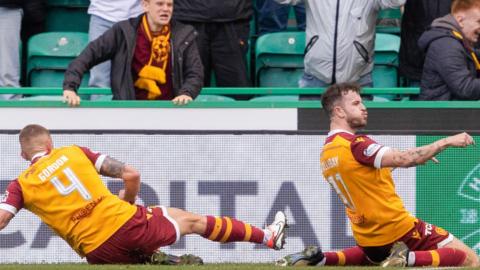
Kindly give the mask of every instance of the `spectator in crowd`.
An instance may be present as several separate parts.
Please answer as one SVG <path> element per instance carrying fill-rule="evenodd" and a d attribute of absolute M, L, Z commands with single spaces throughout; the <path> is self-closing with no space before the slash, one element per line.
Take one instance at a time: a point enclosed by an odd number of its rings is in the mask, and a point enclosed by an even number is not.
<path fill-rule="evenodd" d="M 380 264 L 384 267 L 427 266 L 454 266 L 479 267 L 479 258 L 473 250 L 446 230 L 418 219 L 406 210 L 401 199 L 396 192 L 391 168 L 406 168 L 422 165 L 429 161 L 438 162 L 435 156 L 447 148 L 466 147 L 475 143 L 472 137 L 466 133 L 462 133 L 440 139 L 430 144 L 403 150 L 394 149 L 375 142 L 369 136 L 355 134 L 366 127 L 368 120 L 368 113 L 360 95 L 360 87 L 356 84 L 345 83 L 330 86 L 322 96 L 322 106 L 330 120 L 330 130 L 325 141 L 320 158 L 320 165 L 324 179 L 329 183 L 345 206 L 345 212 L 350 222 L 352 232 L 357 245 L 337 252 L 323 252 L 317 247 L 309 247 L 302 252 L 285 257 L 277 263 L 284 265 L 323 265 L 327 266 L 364 265 Z"/>
<path fill-rule="evenodd" d="M 289 17 L 290 7 L 289 6 L 281 5 L 277 3 L 273 0 L 257 0 L 256 5 L 258 12 L 258 34 L 261 35 L 268 33 L 285 31 L 287 29 Z M 293 6 L 296 20 L 297 30 L 301 31 L 305 31 L 305 7 L 303 3 Z"/>
<path fill-rule="evenodd" d="M 63 85 L 64 91 L 64 99 L 72 106 L 77 106 L 81 100 L 76 93 L 84 73 L 95 65 L 106 60 L 112 60 L 111 85 L 114 100 L 171 100 L 176 104 L 181 105 L 186 104 L 198 95 L 201 89 L 203 80 L 203 68 L 196 44 L 196 33 L 193 27 L 171 20 L 173 8 L 173 0 L 141 0 L 145 13 L 137 17 L 116 24 L 97 39 L 89 43 L 80 55 L 71 62 L 66 72 Z"/>
<path fill-rule="evenodd" d="M 306 16 L 306 33 L 307 43 L 305 51 L 305 72 L 299 82 L 299 87 L 324 87 L 332 84 L 344 82 L 357 82 L 363 86 L 373 86 L 372 75 L 376 20 L 380 9 L 395 8 L 404 4 L 406 0 L 386 0 L 356 1 L 352 0 L 340 2 L 336 0 L 324 0 L 320 1 L 310 0 L 274 0 L 279 3 L 296 5 L 303 1 L 305 2 Z"/>
<path fill-rule="evenodd" d="M 91 0 L 88 10 L 88 14 L 90 14 L 89 36 L 89 40 L 92 41 L 96 39 L 109 29 L 116 23 L 133 17 L 137 17 L 144 12 L 141 4 L 141 0 L 118 0 L 114 1 L 102 0 Z M 90 71 L 89 87 L 97 87 L 110 88 L 110 74 L 111 64 L 109 60 L 93 67 Z"/>
<path fill-rule="evenodd" d="M 217 86 L 224 87 L 247 87 L 251 85 L 247 70 L 247 60 L 248 42 L 250 31 L 250 23 L 253 13 L 253 5 L 251 0 L 211 0 L 207 1 L 203 0 L 175 0 L 175 9 L 174 18 L 186 23 L 194 26 L 198 33 L 198 46 L 204 69 L 204 86 L 210 86 L 211 76 L 212 69 L 214 72 Z"/>
<path fill-rule="evenodd" d="M 21 43 L 20 34 L 23 12 L 21 2 L 14 0 L 0 0 L 0 33 L 1 31 L 0 40 L 0 86 L 5 87 L 20 87 L 20 54 L 19 47 Z M 7 99 L 11 97 L 11 95 L 3 95 L 3 98 Z"/>
<path fill-rule="evenodd" d="M 418 41 L 423 32 L 430 26 L 434 19 L 444 16 L 450 12 L 450 9 L 452 0 L 407 0 L 404 9 L 404 13 L 402 18 L 401 33 L 401 41 L 399 57 L 399 67 L 400 75 L 406 79 L 405 86 L 412 87 L 419 87 L 422 74 L 424 60 L 425 56 L 418 46 Z"/>
<path fill-rule="evenodd" d="M 38 216 L 63 239 L 82 257 L 86 257 L 88 264 L 130 264 L 166 260 L 155 256 L 151 260 L 147 259 L 160 247 L 169 246 L 179 241 L 182 236 L 196 234 L 214 242 L 247 242 L 261 244 L 276 250 L 282 249 L 285 242 L 286 218 L 284 212 L 278 211 L 272 224 L 262 229 L 233 218 L 225 217 L 204 216 L 179 209 L 162 206 L 153 206 L 147 207 L 134 205 L 140 188 L 140 174 L 136 169 L 113 158 L 76 145 L 54 148 L 52 139 L 48 130 L 41 125 L 28 125 L 20 131 L 19 138 L 22 157 L 32 164 L 7 186 L 7 191 L 0 201 L 0 232 L 23 207 Z M 123 180 L 124 187 L 117 196 L 113 195 L 104 184 L 100 175 Z M 200 258 L 194 256 L 196 261 L 201 262 Z"/>
<path fill-rule="evenodd" d="M 22 17 L 25 17 L 24 24 L 27 29 L 26 33 L 30 33 L 43 26 L 46 17 L 45 0 L 0 0 L 0 83 L 0 87 L 20 87 L 20 70 L 21 56 L 20 52 L 21 36 Z M 0 95 L 0 99 L 6 99 L 15 98 L 17 95 L 9 94 Z"/>
<path fill-rule="evenodd" d="M 480 1 L 476 0 L 455 0 L 452 4 L 451 13 L 434 21 L 431 28 L 422 35 L 419 40 L 419 46 L 426 54 L 421 83 L 421 91 L 418 99 L 423 100 L 480 100 L 480 63 L 474 48 L 479 39 L 480 29 Z"/>

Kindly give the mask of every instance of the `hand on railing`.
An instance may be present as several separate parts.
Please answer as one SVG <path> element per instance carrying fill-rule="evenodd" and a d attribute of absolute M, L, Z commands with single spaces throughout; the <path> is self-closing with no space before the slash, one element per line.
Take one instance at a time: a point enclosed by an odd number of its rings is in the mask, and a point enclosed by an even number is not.
<path fill-rule="evenodd" d="M 193 99 L 190 96 L 186 95 L 180 95 L 176 97 L 171 101 L 176 105 L 185 105 L 189 103 Z"/>
<path fill-rule="evenodd" d="M 63 94 L 63 102 L 68 104 L 69 106 L 74 107 L 78 106 L 80 103 L 80 98 L 76 93 L 75 91 L 67 89 L 64 89 Z"/>

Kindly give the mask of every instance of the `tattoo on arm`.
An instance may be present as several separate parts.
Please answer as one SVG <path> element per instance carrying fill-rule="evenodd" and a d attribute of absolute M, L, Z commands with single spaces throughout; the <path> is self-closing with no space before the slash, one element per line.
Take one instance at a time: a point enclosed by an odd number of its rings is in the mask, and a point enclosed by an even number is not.
<path fill-rule="evenodd" d="M 107 156 L 104 160 L 100 170 L 100 174 L 111 177 L 117 178 L 121 178 L 121 177 L 124 171 L 125 165 L 125 164 L 113 158 Z"/>
<path fill-rule="evenodd" d="M 441 152 L 442 148 L 438 147 L 435 143 L 420 147 L 409 149 L 405 151 L 399 151 L 402 153 L 394 159 L 398 164 L 402 164 L 408 166 L 413 166 L 423 164 L 440 152 Z"/>

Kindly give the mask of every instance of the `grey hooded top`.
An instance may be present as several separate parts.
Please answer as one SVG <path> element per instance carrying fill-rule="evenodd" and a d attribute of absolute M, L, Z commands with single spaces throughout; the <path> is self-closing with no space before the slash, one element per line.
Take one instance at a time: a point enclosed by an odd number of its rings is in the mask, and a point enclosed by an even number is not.
<path fill-rule="evenodd" d="M 404 4 L 406 0 L 274 0 L 281 4 L 297 4 L 304 1 L 306 10 L 306 37 L 307 47 L 304 61 L 305 65 L 305 72 L 314 76 L 319 79 L 328 83 L 336 83 L 356 81 L 362 76 L 373 71 L 373 60 L 376 22 L 378 12 L 382 9 L 399 7 Z"/>

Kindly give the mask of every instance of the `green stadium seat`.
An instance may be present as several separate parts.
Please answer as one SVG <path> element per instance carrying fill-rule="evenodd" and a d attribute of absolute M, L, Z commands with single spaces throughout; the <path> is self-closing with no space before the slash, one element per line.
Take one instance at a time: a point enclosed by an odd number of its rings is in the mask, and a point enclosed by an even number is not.
<path fill-rule="evenodd" d="M 374 61 L 373 80 L 375 88 L 390 87 L 398 87 L 399 82 L 398 69 L 398 58 L 400 43 L 400 37 L 390 34 L 381 33 L 377 33 L 375 41 L 375 52 Z"/>
<path fill-rule="evenodd" d="M 397 20 L 401 21 L 402 16 L 402 12 L 399 8 L 396 8 L 392 9 L 385 9 L 380 11 L 378 15 L 378 19 L 380 20 L 385 19 Z M 400 35 L 401 28 L 398 26 L 381 25 L 377 25 L 376 30 L 377 33 L 387 33 L 391 34 Z"/>
<path fill-rule="evenodd" d="M 200 102 L 231 102 L 236 100 L 230 97 L 219 95 L 198 95 L 195 100 L 195 101 Z"/>
<path fill-rule="evenodd" d="M 90 1 L 88 0 L 48 0 L 47 3 L 48 6 L 46 22 L 46 32 L 58 31 L 81 32 L 88 32 L 90 16 L 87 12 Z"/>
<path fill-rule="evenodd" d="M 88 43 L 88 36 L 86 33 L 64 32 L 51 32 L 38 34 L 30 38 L 28 42 L 27 63 L 27 82 L 30 86 L 37 87 L 62 87 L 64 73 L 70 62 L 81 53 L 81 52 Z M 88 74 L 85 74 L 81 86 L 88 86 Z"/>
<path fill-rule="evenodd" d="M 286 101 L 299 101 L 299 96 L 297 95 L 267 95 L 265 96 L 255 97 L 251 99 L 250 100 L 250 101 L 255 102 L 267 102 Z"/>
<path fill-rule="evenodd" d="M 304 65 L 305 32 L 277 32 L 263 35 L 257 39 L 255 56 L 257 85 L 261 87 L 297 87 L 299 79 L 303 73 Z"/>

